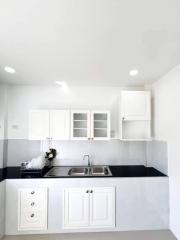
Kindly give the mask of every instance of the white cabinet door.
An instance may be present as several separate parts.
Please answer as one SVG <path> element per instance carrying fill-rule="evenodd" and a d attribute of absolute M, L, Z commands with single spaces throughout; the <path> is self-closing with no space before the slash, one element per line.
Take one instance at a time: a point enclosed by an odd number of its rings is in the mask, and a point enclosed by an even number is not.
<path fill-rule="evenodd" d="M 93 188 L 90 194 L 90 225 L 93 227 L 115 227 L 115 191 L 114 187 L 111 187 L 107 188 Z"/>
<path fill-rule="evenodd" d="M 20 231 L 35 230 L 46 230 L 47 228 L 47 188 L 22 188 L 24 189 L 19 189 L 18 204 L 18 230 Z"/>
<path fill-rule="evenodd" d="M 67 228 L 75 228 L 73 227 L 79 228 L 84 227 L 88 227 L 89 223 L 89 194 L 85 192 L 87 191 L 87 190 L 83 188 L 72 188 L 68 189 L 65 189 L 64 192 L 64 227 Z"/>
<path fill-rule="evenodd" d="M 86 140 L 90 138 L 90 111 L 86 111 L 78 110 L 76 111 L 72 111 L 71 114 L 71 139 L 76 140 Z"/>
<path fill-rule="evenodd" d="M 115 227 L 115 187 L 102 187 L 100 188 L 91 188 L 87 189 L 83 188 L 72 188 L 64 190 L 64 227 L 67 228 L 82 228 L 80 227 L 87 228 L 98 228 Z"/>
<path fill-rule="evenodd" d="M 50 131 L 49 133 L 50 127 L 50 116 L 49 111 L 43 110 L 33 110 L 29 112 L 29 139 L 34 140 L 43 140 L 49 137 L 50 135 Z"/>
<path fill-rule="evenodd" d="M 122 112 L 122 116 L 123 120 L 150 120 L 150 92 L 148 91 L 122 91 L 121 100 Z"/>
<path fill-rule="evenodd" d="M 108 111 L 92 111 L 91 114 L 91 137 L 95 140 L 105 140 L 110 139 L 110 112 Z"/>
<path fill-rule="evenodd" d="M 70 114 L 69 110 L 54 110 L 50 112 L 50 120 L 51 126 L 50 135 L 53 140 L 68 140 L 70 136 Z"/>

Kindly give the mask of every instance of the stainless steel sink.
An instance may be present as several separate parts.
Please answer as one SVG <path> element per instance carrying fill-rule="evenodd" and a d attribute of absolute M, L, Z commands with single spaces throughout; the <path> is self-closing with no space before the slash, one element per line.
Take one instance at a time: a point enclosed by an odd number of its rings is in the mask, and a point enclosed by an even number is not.
<path fill-rule="evenodd" d="M 73 176 L 90 176 L 88 177 L 93 176 L 112 176 L 112 174 L 108 166 L 93 166 L 91 167 L 74 167 L 69 170 L 68 175 Z"/>
<path fill-rule="evenodd" d="M 63 167 L 53 167 L 50 171 L 46 173 L 44 177 L 50 178 L 63 177 L 81 177 L 85 176 L 86 177 L 93 177 L 98 176 L 96 177 L 105 176 L 112 176 L 112 174 L 109 167 L 107 166 L 78 166 L 70 167 L 67 166 Z"/>
<path fill-rule="evenodd" d="M 98 167 L 94 166 L 96 167 L 91 167 L 91 169 L 90 170 L 92 175 L 103 175 L 101 176 L 106 175 L 110 175 L 111 173 L 109 167 L 105 166 L 96 166 Z"/>
<path fill-rule="evenodd" d="M 70 169 L 68 173 L 68 175 L 73 176 L 78 176 L 87 175 L 89 173 L 89 169 L 85 167 L 74 167 Z"/>

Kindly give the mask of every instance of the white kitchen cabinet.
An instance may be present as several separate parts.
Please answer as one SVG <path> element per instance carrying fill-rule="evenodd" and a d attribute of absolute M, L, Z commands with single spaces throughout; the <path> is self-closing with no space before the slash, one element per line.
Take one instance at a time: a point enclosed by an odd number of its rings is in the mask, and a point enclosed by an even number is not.
<path fill-rule="evenodd" d="M 22 188 L 24 189 L 19 189 L 18 202 L 18 229 L 19 231 L 36 230 L 46 230 L 47 228 L 47 188 Z"/>
<path fill-rule="evenodd" d="M 110 112 L 108 111 L 92 111 L 91 114 L 91 137 L 96 140 L 105 140 L 110 139 Z"/>
<path fill-rule="evenodd" d="M 73 189 L 69 189 L 65 190 L 64 195 L 64 226 L 67 227 L 88 227 L 89 223 L 89 196 L 86 192 L 87 190 L 83 188 L 71 188 Z"/>
<path fill-rule="evenodd" d="M 68 140 L 70 137 L 70 112 L 67 110 L 52 110 L 54 111 L 50 111 L 50 137 L 55 140 Z"/>
<path fill-rule="evenodd" d="M 122 91 L 121 96 L 121 100 L 122 116 L 123 120 L 151 120 L 150 107 L 150 92 L 148 91 Z"/>
<path fill-rule="evenodd" d="M 71 139 L 76 140 L 86 140 L 90 138 L 90 111 L 77 110 L 75 111 L 71 111 Z"/>
<path fill-rule="evenodd" d="M 102 187 L 100 188 L 75 188 L 65 189 L 64 194 L 64 227 L 67 228 L 98 228 L 115 227 L 115 187 Z"/>
<path fill-rule="evenodd" d="M 49 111 L 45 110 L 33 110 L 29 112 L 29 139 L 32 140 L 43 140 L 49 137 L 50 135 L 50 124 Z"/>
<path fill-rule="evenodd" d="M 126 141 L 146 141 L 151 140 L 151 96 L 149 91 L 122 91 L 121 96 L 121 103 L 120 124 L 120 139 Z"/>
<path fill-rule="evenodd" d="M 115 190 L 112 186 L 112 188 L 93 188 L 92 191 L 94 192 L 90 193 L 90 226 L 95 227 L 115 227 Z"/>
<path fill-rule="evenodd" d="M 77 110 L 71 112 L 71 139 L 76 140 L 106 140 L 110 139 L 110 112 L 108 111 L 87 111 Z"/>
<path fill-rule="evenodd" d="M 46 110 L 31 110 L 29 114 L 29 139 L 32 140 L 41 140 L 50 139 L 50 138 L 54 140 L 67 140 L 69 139 L 70 123 L 70 114 L 69 110 L 54 110 L 50 111 Z"/>
<path fill-rule="evenodd" d="M 83 181 L 79 181 L 79 178 L 55 178 L 49 179 L 45 178 L 41 179 L 9 179 L 5 180 L 6 188 L 5 225 L 5 235 L 41 234 L 63 233 L 76 232 L 112 231 L 122 231 L 162 229 L 167 229 L 169 226 L 169 181 L 168 177 L 140 177 L 134 178 L 130 177 L 124 178 L 83 178 Z M 48 228 L 45 230 L 39 230 L 18 231 L 18 205 L 19 199 L 18 195 L 20 189 L 34 189 L 38 187 L 48 189 Z M 100 193 L 94 199 L 94 207 L 95 217 L 92 216 L 93 211 L 89 208 L 88 223 L 94 224 L 98 226 L 70 227 L 64 225 L 64 214 L 67 210 L 65 212 L 65 203 L 68 207 L 68 201 L 65 197 L 65 192 L 71 189 L 77 189 L 77 185 L 79 190 L 78 194 L 72 193 L 73 195 L 71 203 L 71 217 L 74 214 L 75 221 L 72 223 L 77 222 L 78 213 L 82 215 L 82 209 L 85 209 L 86 204 L 83 203 L 83 195 L 86 194 L 85 190 L 93 190 Z M 104 216 L 104 208 L 107 212 L 106 203 L 113 201 L 111 205 L 113 207 L 116 201 L 115 216 L 113 223 L 114 228 L 107 227 L 108 221 L 103 220 L 110 214 L 114 210 L 110 210 L 108 215 Z M 104 197 L 106 194 L 100 192 L 101 189 L 114 189 L 111 197 L 115 195 L 115 201 L 111 200 L 109 196 L 105 199 L 110 199 L 109 201 L 105 201 Z M 87 221 L 85 216 L 82 221 L 84 223 Z M 90 205 L 90 192 L 89 195 L 89 207 Z M 103 190 L 108 194 L 108 191 Z M 102 226 L 99 226 L 101 221 Z M 84 206 L 80 208 L 79 205 Z M 87 212 L 83 215 L 86 216 Z"/>

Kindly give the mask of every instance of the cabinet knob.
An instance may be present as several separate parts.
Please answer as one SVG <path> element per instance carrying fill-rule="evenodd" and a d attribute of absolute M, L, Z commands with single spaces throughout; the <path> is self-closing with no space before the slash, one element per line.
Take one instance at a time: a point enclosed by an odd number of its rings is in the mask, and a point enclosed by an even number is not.
<path fill-rule="evenodd" d="M 86 193 L 89 193 L 89 190 L 87 190 Z"/>
<path fill-rule="evenodd" d="M 30 217 L 33 218 L 34 216 L 34 214 L 31 214 Z"/>
<path fill-rule="evenodd" d="M 31 206 L 34 206 L 36 204 L 33 202 L 32 201 Z"/>
<path fill-rule="evenodd" d="M 91 190 L 90 193 L 93 193 L 93 190 Z"/>
<path fill-rule="evenodd" d="M 35 191 L 32 191 L 31 193 L 32 195 L 35 194 Z"/>

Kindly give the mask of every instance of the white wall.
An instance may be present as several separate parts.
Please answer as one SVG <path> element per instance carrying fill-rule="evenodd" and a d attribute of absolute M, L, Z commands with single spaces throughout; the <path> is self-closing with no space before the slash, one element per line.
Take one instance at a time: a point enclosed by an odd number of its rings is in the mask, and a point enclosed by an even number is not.
<path fill-rule="evenodd" d="M 168 162 L 170 181 L 170 227 L 179 240 L 180 238 L 180 105 L 180 65 L 179 65 L 152 86 L 154 97 L 154 136 L 156 140 L 160 140 L 167 141 L 168 155 Z"/>
<path fill-rule="evenodd" d="M 4 152 L 5 154 L 4 148 L 5 144 L 4 139 L 6 138 L 7 130 L 7 86 L 3 84 L 0 84 L 0 168 L 2 168 L 4 164 Z"/>
<path fill-rule="evenodd" d="M 58 86 L 21 86 L 9 86 L 8 91 L 8 142 L 7 165 L 12 166 L 19 165 L 22 161 L 26 161 L 38 154 L 37 150 L 39 146 L 38 142 L 27 141 L 28 135 L 28 113 L 30 109 L 78 109 L 101 110 L 111 110 L 111 133 L 112 137 L 118 137 L 118 129 L 119 125 L 118 121 L 119 111 L 119 98 L 122 88 L 116 87 L 72 87 L 64 91 Z M 62 165 L 83 164 L 82 160 L 83 154 L 90 154 L 94 164 L 99 164 L 104 163 L 113 165 L 120 164 L 146 164 L 146 151 L 145 144 L 141 142 L 135 143 L 124 143 L 118 140 L 112 140 L 110 141 L 102 141 L 100 142 L 96 141 L 92 143 L 87 142 L 71 141 L 66 142 L 62 141 L 56 142 L 55 146 L 59 153 L 58 159 L 55 163 Z"/>

